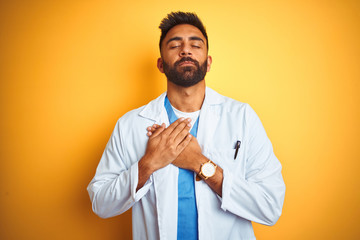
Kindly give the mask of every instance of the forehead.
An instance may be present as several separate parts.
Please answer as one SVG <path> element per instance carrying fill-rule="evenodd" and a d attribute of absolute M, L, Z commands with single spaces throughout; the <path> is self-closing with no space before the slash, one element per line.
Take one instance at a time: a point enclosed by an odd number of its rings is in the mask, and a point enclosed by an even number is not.
<path fill-rule="evenodd" d="M 203 40 L 205 44 L 206 40 L 201 31 L 196 27 L 192 25 L 186 24 L 179 24 L 181 25 L 177 25 L 169 30 L 165 37 L 163 42 L 166 43 L 168 39 L 175 37 L 180 37 L 186 39 L 186 38 L 195 36 L 200 38 L 203 39 Z"/>

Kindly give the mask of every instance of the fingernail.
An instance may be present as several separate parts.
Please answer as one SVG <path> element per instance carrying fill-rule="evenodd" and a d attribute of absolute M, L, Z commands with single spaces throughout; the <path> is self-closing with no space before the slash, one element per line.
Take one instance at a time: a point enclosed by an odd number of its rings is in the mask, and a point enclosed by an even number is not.
<path fill-rule="evenodd" d="M 191 124 L 187 124 L 188 127 L 191 127 Z"/>
<path fill-rule="evenodd" d="M 184 117 L 182 117 L 181 116 L 180 121 L 183 121 L 184 119 Z"/>
<path fill-rule="evenodd" d="M 190 122 L 193 120 L 190 118 L 188 118 L 187 121 Z"/>

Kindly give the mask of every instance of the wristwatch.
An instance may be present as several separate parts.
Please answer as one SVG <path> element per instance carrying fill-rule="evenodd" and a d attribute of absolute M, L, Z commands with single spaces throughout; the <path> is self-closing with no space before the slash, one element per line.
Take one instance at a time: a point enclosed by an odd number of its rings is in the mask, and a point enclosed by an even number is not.
<path fill-rule="evenodd" d="M 207 162 L 202 164 L 201 167 L 199 174 L 199 175 L 202 179 L 206 180 L 211 177 L 214 176 L 216 171 L 217 165 L 210 160 Z"/>

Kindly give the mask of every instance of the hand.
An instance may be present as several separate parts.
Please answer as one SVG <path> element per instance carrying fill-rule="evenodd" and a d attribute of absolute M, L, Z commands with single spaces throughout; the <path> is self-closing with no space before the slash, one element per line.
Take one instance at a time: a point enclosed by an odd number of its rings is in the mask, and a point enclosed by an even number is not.
<path fill-rule="evenodd" d="M 173 123 L 167 128 L 165 128 L 165 124 L 159 125 L 155 125 L 157 126 L 150 129 L 154 131 L 148 132 L 149 139 L 144 157 L 142 158 L 143 163 L 146 162 L 148 167 L 150 167 L 152 172 L 164 167 L 173 162 L 189 143 L 192 137 L 189 133 L 190 126 L 189 122 L 192 120 L 188 119 L 180 118 Z"/>
<path fill-rule="evenodd" d="M 180 168 L 187 169 L 193 171 L 197 173 L 200 171 L 201 164 L 207 162 L 207 160 L 205 156 L 203 156 L 200 146 L 196 138 L 194 136 L 190 141 L 190 142 L 185 148 L 172 163 L 176 166 Z"/>
<path fill-rule="evenodd" d="M 194 171 L 198 173 L 200 171 L 200 167 L 202 163 L 206 162 L 207 160 L 202 154 L 200 146 L 197 141 L 194 137 L 190 140 L 190 142 L 185 148 L 172 163 L 176 166 L 184 169 L 188 169 Z M 161 125 L 155 124 L 147 128 L 148 132 L 147 134 L 148 136 L 152 136 L 157 131 L 161 129 Z"/>
<path fill-rule="evenodd" d="M 200 172 L 201 165 L 209 160 L 202 154 L 200 146 L 197 141 L 196 138 L 192 137 L 181 153 L 177 157 L 176 159 L 171 162 L 171 163 L 180 168 L 187 169 L 193 171 L 197 174 Z M 205 181 L 213 191 L 215 191 L 221 198 L 222 196 L 223 172 L 221 166 L 217 166 L 215 175 L 213 177 L 209 178 Z M 147 134 L 149 138 L 153 137 L 161 132 L 167 130 L 164 130 L 165 126 L 161 125 L 154 124 L 154 125 L 147 128 L 148 132 Z M 190 135 L 192 134 L 187 134 Z M 143 185 L 138 185 L 141 186 Z"/>

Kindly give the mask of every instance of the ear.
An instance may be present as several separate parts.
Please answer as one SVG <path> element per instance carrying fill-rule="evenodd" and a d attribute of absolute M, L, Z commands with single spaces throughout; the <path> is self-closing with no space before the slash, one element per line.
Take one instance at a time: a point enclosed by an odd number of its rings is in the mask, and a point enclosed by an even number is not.
<path fill-rule="evenodd" d="M 209 56 L 207 58 L 207 72 L 209 72 L 211 67 L 212 62 L 212 58 L 213 57 Z"/>
<path fill-rule="evenodd" d="M 160 72 L 163 73 L 164 73 L 163 65 L 163 61 L 161 57 L 159 58 L 158 58 L 157 62 L 157 66 Z"/>

